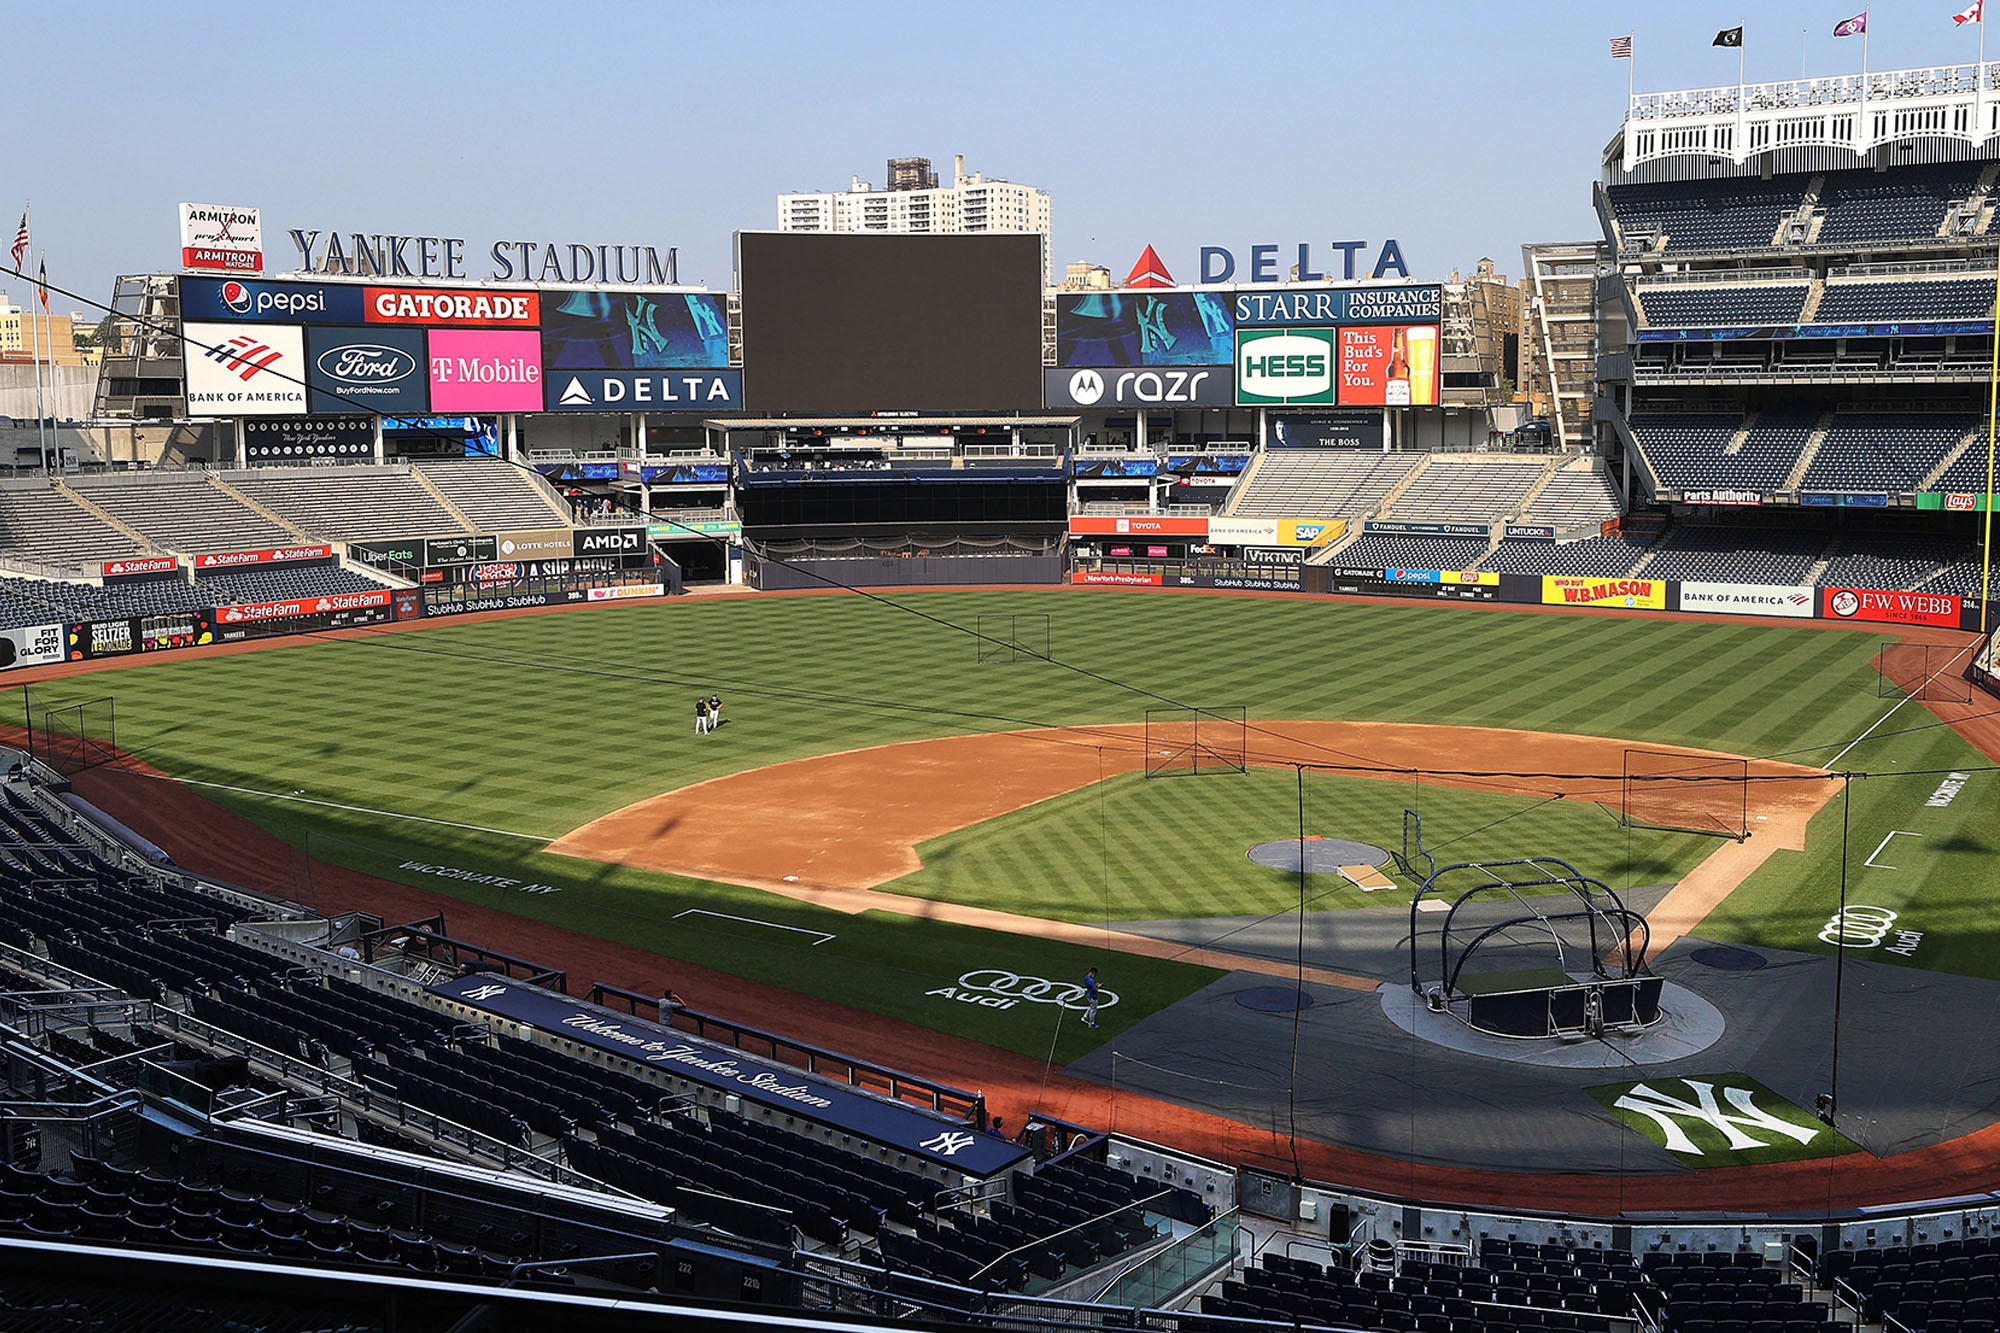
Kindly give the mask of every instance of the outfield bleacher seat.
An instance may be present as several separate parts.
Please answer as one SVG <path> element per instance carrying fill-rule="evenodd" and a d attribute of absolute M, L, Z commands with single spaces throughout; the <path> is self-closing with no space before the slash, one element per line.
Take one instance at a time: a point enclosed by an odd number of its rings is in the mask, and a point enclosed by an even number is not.
<path fill-rule="evenodd" d="M 467 529 L 405 467 L 395 465 L 257 470 L 222 474 L 228 484 L 314 537 L 347 540 L 461 533 Z"/>
<path fill-rule="evenodd" d="M 1829 282 L 1813 319 L 1818 324 L 1872 323 L 1903 323 L 1990 320 L 1994 305 L 1995 282 L 1991 276 L 1917 281 Z"/>
<path fill-rule="evenodd" d="M 1432 456 L 1405 491 L 1384 508 L 1383 517 L 1401 521 L 1490 523 L 1522 511 L 1528 492 L 1549 468 L 1549 460 L 1540 456 L 1467 454 Z"/>
<path fill-rule="evenodd" d="M 538 475 L 499 459 L 425 461 L 414 465 L 481 531 L 529 530 L 568 525 L 571 520 L 567 505 L 558 505 Z"/>
<path fill-rule="evenodd" d="M 1369 533 L 1360 537 L 1336 553 L 1329 563 L 1344 568 L 1395 570 L 1401 569 L 1468 570 L 1487 549 L 1488 542 L 1482 539 L 1466 539 Z"/>
<path fill-rule="evenodd" d="M 1647 232 L 1664 234 L 1668 251 L 1726 250 L 1771 247 L 1782 219 L 1800 207 L 1810 178 L 1786 175 L 1772 180 L 1736 179 L 1612 185 L 1607 193 L 1624 234 Z"/>
<path fill-rule="evenodd" d="M 1279 450 L 1266 453 L 1238 487 L 1228 509 L 1229 514 L 1313 519 L 1356 518 L 1372 511 L 1424 456 L 1415 454 L 1384 454 L 1344 450 Z"/>
<path fill-rule="evenodd" d="M 1638 294 L 1639 303 L 1651 327 L 1696 327 L 1785 325 L 1797 323 L 1810 290 L 1809 283 L 1791 283 L 1735 287 L 1714 285 L 1682 288 L 1642 288 Z"/>
<path fill-rule="evenodd" d="M 1716 525 L 1693 525 L 1674 528 L 1661 540 L 1643 572 L 1647 578 L 1697 580 L 1791 586 L 1799 584 L 1829 541 L 1823 532 L 1744 528 Z"/>
<path fill-rule="evenodd" d="M 0 482 L 0 557 L 65 567 L 75 567 L 138 553 L 144 544 L 84 509 L 68 494 L 41 481 Z"/>
<path fill-rule="evenodd" d="M 387 585 L 342 567 L 324 566 L 312 568 L 289 568 L 244 569 L 202 574 L 197 581 L 207 600 L 218 606 L 381 590 Z"/>
<path fill-rule="evenodd" d="M 1966 199 L 1974 190 L 1983 166 L 1981 162 L 1902 167 L 1889 171 L 1857 169 L 1826 173 L 1817 206 L 1823 217 L 1813 243 L 1819 247 L 1876 240 L 1917 240 L 1937 236 L 1952 202 Z"/>
<path fill-rule="evenodd" d="M 1652 544 L 1653 538 L 1623 535 L 1562 543 L 1514 540 L 1502 541 L 1492 554 L 1481 562 L 1480 568 L 1507 573 L 1583 577 L 1616 577 L 1628 573 Z"/>
<path fill-rule="evenodd" d="M 1888 411 L 1861 412 L 1844 410 L 1837 413 L 1814 460 L 1805 473 L 1799 488 L 1810 491 L 1905 492 L 1910 490 L 1980 423 L 1973 414 Z"/>
<path fill-rule="evenodd" d="M 191 553 L 262 548 L 295 544 L 299 536 L 260 514 L 211 483 L 206 472 L 149 472 L 76 479 L 69 483 L 78 492 L 162 549 Z"/>

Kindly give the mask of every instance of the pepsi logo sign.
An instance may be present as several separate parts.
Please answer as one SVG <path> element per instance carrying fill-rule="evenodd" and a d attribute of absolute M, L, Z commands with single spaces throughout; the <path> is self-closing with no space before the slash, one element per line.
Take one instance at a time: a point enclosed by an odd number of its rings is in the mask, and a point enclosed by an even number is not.
<path fill-rule="evenodd" d="M 239 314 L 246 314 L 251 311 L 253 302 L 249 290 L 243 283 L 232 280 L 224 283 L 221 289 L 221 298 L 228 308 Z"/>

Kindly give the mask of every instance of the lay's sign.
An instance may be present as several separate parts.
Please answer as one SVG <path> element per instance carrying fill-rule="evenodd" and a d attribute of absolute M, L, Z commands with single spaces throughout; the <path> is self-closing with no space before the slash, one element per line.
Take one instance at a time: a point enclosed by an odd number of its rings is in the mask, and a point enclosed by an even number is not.
<path fill-rule="evenodd" d="M 1593 606 L 1664 610 L 1666 601 L 1666 583 L 1660 580 L 1561 576 L 1543 576 L 1542 603 L 1552 605 Z"/>

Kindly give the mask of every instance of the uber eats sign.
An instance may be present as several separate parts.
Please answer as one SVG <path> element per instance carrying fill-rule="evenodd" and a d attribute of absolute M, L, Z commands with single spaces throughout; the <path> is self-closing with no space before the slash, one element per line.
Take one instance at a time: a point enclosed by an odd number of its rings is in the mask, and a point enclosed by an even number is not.
<path fill-rule="evenodd" d="M 1332 404 L 1336 402 L 1337 329 L 1272 328 L 1239 330 L 1236 337 L 1235 368 L 1238 403 L 1245 405 L 1281 404 Z"/>

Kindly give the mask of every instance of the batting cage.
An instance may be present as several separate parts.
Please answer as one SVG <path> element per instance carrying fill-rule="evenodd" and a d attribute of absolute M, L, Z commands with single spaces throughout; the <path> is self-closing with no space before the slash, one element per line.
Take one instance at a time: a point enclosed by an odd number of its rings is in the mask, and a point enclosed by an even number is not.
<path fill-rule="evenodd" d="M 1504 861 L 1459 863 L 1438 868 L 1424 881 L 1410 908 L 1410 984 L 1433 1012 L 1449 1013 L 1476 1030 L 1499 1036 L 1522 1038 L 1568 1037 L 1647 1027 L 1660 1018 L 1661 979 L 1647 972 L 1644 959 L 1650 942 L 1646 921 L 1606 885 L 1559 858 L 1543 856 Z"/>
<path fill-rule="evenodd" d="M 1152 777 L 1246 772 L 1247 710 L 1240 704 L 1210 708 L 1167 707 L 1147 709 L 1145 725 L 1145 776 Z"/>
<path fill-rule="evenodd" d="M 1749 836 L 1747 759 L 1629 748 L 1624 751 L 1619 818 L 1625 827 L 1644 827 L 1725 837 L 1740 841 Z"/>
<path fill-rule="evenodd" d="M 977 617 L 977 662 L 981 664 L 1008 664 L 1023 661 L 1048 661 L 1051 654 L 1051 632 L 1050 617 L 1047 613 L 981 614 Z"/>
<path fill-rule="evenodd" d="M 117 757 L 114 698 L 108 695 L 72 704 L 30 711 L 31 732 L 30 748 L 33 755 L 66 776 L 72 776 L 94 766 L 111 763 Z"/>
<path fill-rule="evenodd" d="M 1945 644 L 1899 642 L 1885 646 L 1875 658 L 1877 698 L 1907 697 L 1919 701 L 1971 703 L 1973 687 L 1967 663 L 1973 658 L 1973 649 Z"/>

